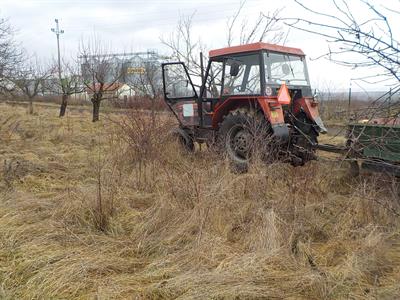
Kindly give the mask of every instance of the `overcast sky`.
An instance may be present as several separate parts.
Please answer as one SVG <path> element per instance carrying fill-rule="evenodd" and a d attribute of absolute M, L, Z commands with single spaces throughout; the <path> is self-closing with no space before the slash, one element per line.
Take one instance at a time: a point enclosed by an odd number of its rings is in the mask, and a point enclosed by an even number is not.
<path fill-rule="evenodd" d="M 10 22 L 18 32 L 16 37 L 30 53 L 35 53 L 42 59 L 49 59 L 56 56 L 56 39 L 50 28 L 54 27 L 54 19 L 59 18 L 61 27 L 65 32 L 61 37 L 62 56 L 71 57 L 76 56 L 80 40 L 95 33 L 105 40 L 110 42 L 115 51 L 141 51 L 149 49 L 156 49 L 161 53 L 168 54 L 168 50 L 160 43 L 160 37 L 169 35 L 174 29 L 180 16 L 195 14 L 193 21 L 194 34 L 204 42 L 209 49 L 224 47 L 226 39 L 226 20 L 236 12 L 240 4 L 240 0 L 200 0 L 194 1 L 182 0 L 25 0 L 0 0 L 0 16 L 8 18 Z M 323 38 L 302 32 L 291 30 L 285 45 L 302 48 L 308 57 L 309 72 L 314 86 L 321 88 L 328 86 L 343 90 L 348 88 L 350 79 L 365 75 L 366 71 L 354 70 L 338 66 L 324 59 L 312 60 L 328 50 L 328 44 Z M 260 12 L 267 13 L 276 9 L 283 8 L 281 15 L 287 17 L 294 17 L 300 15 L 307 18 L 308 14 L 291 0 L 247 0 L 241 15 L 244 22 L 251 24 Z M 317 9 L 328 12 L 333 12 L 330 0 L 306 0 L 307 4 Z M 400 10 L 400 0 L 374 0 L 379 7 L 384 6 Z M 361 10 L 360 0 L 351 0 L 353 13 L 361 15 L 368 12 Z M 400 26 L 399 16 L 388 14 L 395 30 L 395 34 L 399 33 Z M 381 90 L 385 88 L 382 84 L 368 85 L 363 83 L 361 87 L 371 90 Z M 356 84 L 352 85 L 357 88 Z"/>

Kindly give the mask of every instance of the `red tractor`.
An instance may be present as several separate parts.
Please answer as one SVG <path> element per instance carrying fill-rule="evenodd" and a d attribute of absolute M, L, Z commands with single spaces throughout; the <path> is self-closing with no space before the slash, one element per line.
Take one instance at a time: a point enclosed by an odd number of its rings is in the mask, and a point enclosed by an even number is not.
<path fill-rule="evenodd" d="M 251 158 L 257 150 L 265 160 L 280 158 L 296 165 L 301 165 L 310 160 L 315 159 L 315 152 L 318 134 L 327 132 L 318 112 L 318 102 L 311 89 L 306 63 L 305 55 L 300 49 L 264 43 L 256 43 L 213 50 L 209 52 L 209 61 L 205 72 L 202 71 L 202 81 L 198 92 L 183 62 L 162 63 L 163 87 L 165 101 L 178 120 L 180 126 L 174 132 L 187 150 L 193 151 L 195 142 L 215 146 L 220 151 L 226 153 L 237 171 L 246 171 Z"/>

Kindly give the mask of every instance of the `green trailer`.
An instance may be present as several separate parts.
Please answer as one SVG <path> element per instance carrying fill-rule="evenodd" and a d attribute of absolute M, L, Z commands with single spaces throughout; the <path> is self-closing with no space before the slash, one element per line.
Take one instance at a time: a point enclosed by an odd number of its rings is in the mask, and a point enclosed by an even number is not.
<path fill-rule="evenodd" d="M 352 123 L 348 125 L 346 152 L 346 158 L 352 160 L 358 164 L 360 162 L 362 168 L 369 169 L 375 171 L 390 173 L 400 177 L 400 125 L 397 120 L 381 119 L 373 120 L 365 124 L 361 123 Z"/>
<path fill-rule="evenodd" d="M 314 145 L 316 149 L 329 152 L 341 153 L 346 161 L 350 161 L 351 165 L 351 173 L 358 174 L 360 168 L 394 175 L 400 177 L 400 120 L 390 120 L 381 118 L 373 120 L 367 123 L 351 123 L 347 126 L 346 145 L 342 146 L 327 144 L 318 144 Z"/>
<path fill-rule="evenodd" d="M 321 150 L 330 152 L 341 153 L 345 159 L 351 162 L 352 170 L 358 173 L 360 168 L 369 169 L 375 171 L 393 174 L 400 177 L 400 86 L 391 89 L 373 101 L 369 102 L 367 106 L 352 111 L 351 115 L 352 119 L 357 120 L 349 123 L 346 127 L 347 131 L 346 138 L 346 144 L 342 146 L 326 144 L 316 144 L 315 148 Z"/>

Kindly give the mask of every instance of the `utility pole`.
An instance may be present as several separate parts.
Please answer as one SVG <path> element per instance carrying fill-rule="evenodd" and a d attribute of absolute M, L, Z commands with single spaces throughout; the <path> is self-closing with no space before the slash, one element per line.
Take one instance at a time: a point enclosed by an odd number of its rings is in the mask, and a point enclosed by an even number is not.
<path fill-rule="evenodd" d="M 347 112 L 348 110 L 347 118 L 349 122 L 350 120 L 350 116 L 351 116 L 350 112 L 351 104 L 352 88 L 352 79 L 350 79 L 350 83 L 348 95 L 348 107 Z"/>
<path fill-rule="evenodd" d="M 388 118 L 392 117 L 391 116 L 391 107 L 392 93 L 392 89 L 391 87 L 389 91 L 388 106 Z"/>
<path fill-rule="evenodd" d="M 64 32 L 64 30 L 60 30 L 59 25 L 59 20 L 57 19 L 55 19 L 56 26 L 55 28 L 51 28 L 51 31 L 55 33 L 57 38 L 57 42 L 58 60 L 58 73 L 61 87 L 64 89 L 62 84 L 61 67 L 60 51 L 59 38 L 60 34 L 63 34 Z"/>

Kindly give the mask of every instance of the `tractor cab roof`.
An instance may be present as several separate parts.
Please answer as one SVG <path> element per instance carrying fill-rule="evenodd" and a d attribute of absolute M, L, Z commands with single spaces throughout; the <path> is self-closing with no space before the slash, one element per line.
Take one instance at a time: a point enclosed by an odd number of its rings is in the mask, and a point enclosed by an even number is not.
<path fill-rule="evenodd" d="M 260 42 L 249 44 L 244 45 L 228 47 L 209 51 L 209 57 L 215 57 L 241 53 L 251 52 L 263 50 L 268 50 L 268 51 L 284 53 L 297 55 L 301 56 L 305 55 L 301 49 L 297 48 L 288 47 L 279 45 Z"/>

